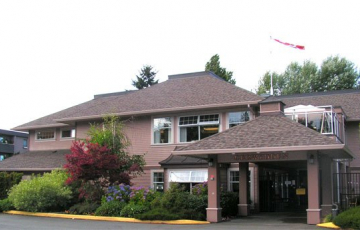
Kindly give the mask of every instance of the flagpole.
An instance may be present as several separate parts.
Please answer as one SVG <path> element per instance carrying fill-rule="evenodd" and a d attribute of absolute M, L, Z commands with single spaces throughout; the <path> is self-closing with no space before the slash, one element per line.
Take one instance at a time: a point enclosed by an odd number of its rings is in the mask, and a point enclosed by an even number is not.
<path fill-rule="evenodd" d="M 270 90 L 270 95 L 273 96 L 273 78 L 272 74 L 273 75 L 271 71 L 271 68 L 270 71 L 270 76 L 271 80 L 270 78 L 271 82 L 270 81 L 271 85 Z M 272 38 L 270 35 L 270 61 L 272 64 L 272 47 L 271 42 Z"/>

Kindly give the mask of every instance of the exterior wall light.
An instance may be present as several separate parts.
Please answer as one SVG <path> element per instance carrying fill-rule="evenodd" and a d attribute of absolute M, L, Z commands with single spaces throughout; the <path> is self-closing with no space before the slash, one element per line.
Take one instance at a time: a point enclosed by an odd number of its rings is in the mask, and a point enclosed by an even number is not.
<path fill-rule="evenodd" d="M 213 159 L 211 157 L 208 161 L 208 166 L 211 167 L 213 166 Z"/>
<path fill-rule="evenodd" d="M 310 164 L 314 164 L 314 160 L 315 158 L 313 154 L 312 153 L 309 157 L 309 162 Z"/>

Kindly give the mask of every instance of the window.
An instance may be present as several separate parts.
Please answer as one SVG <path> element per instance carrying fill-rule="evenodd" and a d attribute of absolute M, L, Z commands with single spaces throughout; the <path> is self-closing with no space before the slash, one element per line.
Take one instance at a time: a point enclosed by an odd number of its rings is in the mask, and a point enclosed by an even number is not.
<path fill-rule="evenodd" d="M 162 172 L 153 172 L 153 187 L 155 191 L 163 192 L 164 190 L 164 173 Z"/>
<path fill-rule="evenodd" d="M 23 148 L 28 148 L 28 143 L 27 139 L 23 139 Z"/>
<path fill-rule="evenodd" d="M 179 121 L 180 133 L 180 142 L 187 142 L 196 141 L 210 136 L 219 132 L 219 115 L 217 114 L 213 114 L 211 115 L 190 116 L 184 117 L 180 117 Z"/>
<path fill-rule="evenodd" d="M 196 170 L 177 170 L 169 171 L 169 181 L 172 182 L 176 182 L 181 186 L 187 191 L 191 193 L 192 191 L 193 186 L 197 185 L 197 184 L 206 182 L 208 179 L 208 170 L 198 169 L 194 169 Z"/>
<path fill-rule="evenodd" d="M 75 138 L 75 129 L 63 129 L 61 132 L 61 138 Z"/>
<path fill-rule="evenodd" d="M 250 120 L 250 112 L 248 111 L 244 111 L 240 112 L 230 112 L 228 118 L 229 128 L 230 128 L 239 124 L 246 122 Z"/>
<path fill-rule="evenodd" d="M 46 130 L 42 131 L 37 131 L 36 134 L 36 140 L 48 140 L 55 139 L 55 132 L 52 130 Z"/>
<path fill-rule="evenodd" d="M 239 192 L 239 171 L 230 171 L 229 182 L 229 190 L 232 192 Z"/>
<path fill-rule="evenodd" d="M 155 118 L 153 124 L 153 140 L 154 144 L 170 143 L 172 142 L 171 131 L 172 124 L 170 116 L 165 118 Z"/>

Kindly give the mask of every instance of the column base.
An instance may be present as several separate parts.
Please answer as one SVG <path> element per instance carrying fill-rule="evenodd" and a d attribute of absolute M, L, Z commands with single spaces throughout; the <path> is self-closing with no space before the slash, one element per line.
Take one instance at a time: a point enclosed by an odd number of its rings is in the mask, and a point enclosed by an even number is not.
<path fill-rule="evenodd" d="M 321 209 L 309 209 L 305 210 L 307 211 L 307 224 L 313 225 L 321 223 Z"/>
<path fill-rule="evenodd" d="M 239 216 L 248 216 L 250 213 L 250 205 L 248 204 L 238 204 L 238 212 Z"/>
<path fill-rule="evenodd" d="M 330 204 L 323 204 L 325 205 L 321 205 L 321 211 L 322 209 L 321 213 L 321 217 L 323 218 L 329 214 L 332 214 L 332 205 Z"/>
<path fill-rule="evenodd" d="M 207 221 L 212 222 L 210 223 L 214 223 L 221 222 L 222 218 L 221 219 L 221 214 L 222 208 L 206 208 L 207 214 Z"/>

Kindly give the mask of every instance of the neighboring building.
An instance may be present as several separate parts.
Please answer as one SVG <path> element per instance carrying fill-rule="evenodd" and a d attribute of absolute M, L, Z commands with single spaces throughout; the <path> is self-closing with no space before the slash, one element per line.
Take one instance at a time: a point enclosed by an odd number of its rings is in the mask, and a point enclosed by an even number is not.
<path fill-rule="evenodd" d="M 19 154 L 28 151 L 28 133 L 21 132 L 9 130 L 6 130 L 0 129 L 0 161 L 2 161 L 7 158 L 12 156 L 15 154 Z"/>
<path fill-rule="evenodd" d="M 343 198 L 340 192 L 330 189 L 334 172 L 360 171 L 360 161 L 355 158 L 360 156 L 359 132 L 360 110 L 360 91 L 354 90 L 264 98 L 228 83 L 211 72 L 200 72 L 187 74 L 171 75 L 167 81 L 142 90 L 98 95 L 92 100 L 16 127 L 15 129 L 30 132 L 29 152 L 0 163 L 0 170 L 30 172 L 48 171 L 62 165 L 73 140 L 85 137 L 91 123 L 100 122 L 105 115 L 113 114 L 131 122 L 125 123 L 125 131 L 132 144 L 128 149 L 130 154 L 145 154 L 146 165 L 144 175 L 133 180 L 135 184 L 152 187 L 157 190 L 166 189 L 171 181 L 185 185 L 190 192 L 194 185 L 207 181 L 209 185 L 209 206 L 207 210 L 208 220 L 212 222 L 220 221 L 219 193 L 221 187 L 231 191 L 240 192 L 239 215 L 249 215 L 250 211 L 255 212 L 285 211 L 298 210 L 307 211 L 309 224 L 319 223 L 320 218 L 331 211 L 331 206 L 334 201 L 340 202 Z"/>

